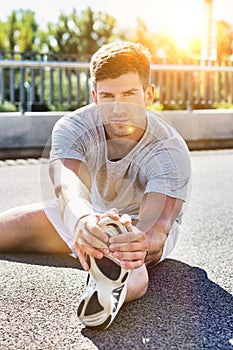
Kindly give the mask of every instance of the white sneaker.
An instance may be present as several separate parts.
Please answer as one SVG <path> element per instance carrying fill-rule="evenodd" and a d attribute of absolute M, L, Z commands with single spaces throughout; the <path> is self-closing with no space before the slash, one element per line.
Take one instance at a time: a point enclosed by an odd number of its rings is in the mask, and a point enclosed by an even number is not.
<path fill-rule="evenodd" d="M 109 253 L 101 259 L 97 259 L 90 256 L 88 263 L 90 267 L 88 277 L 86 290 L 79 304 L 77 313 L 80 320 L 85 326 L 100 329 L 108 328 L 109 326 L 116 316 L 122 305 L 125 299 L 127 287 L 126 288 L 126 283 L 129 276 L 129 270 L 122 267 L 119 260 L 114 257 Z M 112 236 L 127 232 L 126 228 L 119 220 L 113 220 L 108 217 L 105 217 L 99 223 L 100 228 L 110 236 Z"/>

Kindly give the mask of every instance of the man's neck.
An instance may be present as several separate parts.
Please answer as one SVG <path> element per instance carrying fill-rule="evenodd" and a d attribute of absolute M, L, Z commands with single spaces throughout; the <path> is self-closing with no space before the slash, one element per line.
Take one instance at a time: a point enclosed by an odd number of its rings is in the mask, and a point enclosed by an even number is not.
<path fill-rule="evenodd" d="M 135 132 L 129 135 L 122 137 L 112 137 L 106 133 L 107 144 L 108 154 L 108 159 L 114 161 L 119 160 L 125 157 L 137 144 L 143 136 L 146 130 L 139 128 Z"/>

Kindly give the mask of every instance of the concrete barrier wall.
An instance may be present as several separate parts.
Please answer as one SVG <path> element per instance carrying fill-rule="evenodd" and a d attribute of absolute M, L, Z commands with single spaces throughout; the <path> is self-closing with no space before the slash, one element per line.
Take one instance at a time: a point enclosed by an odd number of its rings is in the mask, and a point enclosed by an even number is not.
<path fill-rule="evenodd" d="M 57 120 L 63 116 L 65 112 L 28 112 L 23 115 L 19 113 L 0 113 L 0 158 L 6 158 L 9 154 L 13 157 L 20 153 L 20 155 L 33 156 L 40 155 L 42 151 L 45 147 L 49 148 L 50 142 L 50 137 L 53 127 Z M 196 111 L 165 111 L 159 113 L 162 117 L 175 127 L 185 140 L 191 150 L 225 148 L 233 148 L 233 110 L 200 110 Z"/>
<path fill-rule="evenodd" d="M 196 110 L 192 111 L 165 111 L 161 113 L 161 116 L 172 124 L 183 137 L 191 150 L 225 148 L 233 148 L 233 110 Z"/>

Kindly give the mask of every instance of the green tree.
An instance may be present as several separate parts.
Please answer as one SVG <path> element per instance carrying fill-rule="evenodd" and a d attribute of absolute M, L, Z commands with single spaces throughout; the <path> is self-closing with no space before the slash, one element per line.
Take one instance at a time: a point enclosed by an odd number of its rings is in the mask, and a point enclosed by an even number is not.
<path fill-rule="evenodd" d="M 17 18 L 17 11 L 14 10 L 8 17 L 6 21 L 1 21 L 0 24 L 0 49 L 3 50 L 9 50 L 13 51 L 15 47 L 17 42 L 16 37 L 16 33 L 18 33 L 19 28 Z"/>
<path fill-rule="evenodd" d="M 20 9 L 18 10 L 13 10 L 5 22 L 0 23 L 1 32 L 0 37 L 0 44 L 3 49 L 13 51 L 31 52 L 36 46 L 36 39 L 38 24 L 35 19 L 35 13 L 30 10 L 26 10 Z"/>
<path fill-rule="evenodd" d="M 157 33 L 149 32 L 145 21 L 139 18 L 137 20 L 136 27 L 133 31 L 125 30 L 125 33 L 130 33 L 123 39 L 130 40 L 135 42 L 139 42 L 145 46 L 148 47 L 151 54 L 152 62 L 153 63 L 165 62 L 170 63 L 177 63 L 183 60 L 191 60 L 196 59 L 200 57 L 200 38 L 196 37 L 189 41 L 187 48 L 180 48 L 176 43 L 175 38 L 172 33 L 166 32 L 159 32 Z"/>
<path fill-rule="evenodd" d="M 0 50 L 5 50 L 7 48 L 8 42 L 8 41 L 5 28 L 5 23 L 1 21 L 0 22 Z"/>
<path fill-rule="evenodd" d="M 41 45 L 47 46 L 48 51 L 53 53 L 75 55 L 76 59 L 81 61 L 85 60 L 89 60 L 93 53 L 101 46 L 111 40 L 114 36 L 115 19 L 111 16 L 101 12 L 94 13 L 89 7 L 85 10 L 81 11 L 79 15 L 75 9 L 69 14 L 60 13 L 57 23 L 48 23 L 47 35 L 44 35 L 41 41 Z"/>
<path fill-rule="evenodd" d="M 114 39 L 115 35 L 114 34 L 114 30 L 116 23 L 115 18 L 105 13 L 99 11 L 95 13 L 89 8 L 82 12 L 82 17 L 81 15 L 77 24 L 79 25 L 81 32 L 82 45 L 82 49 L 83 59 L 89 60 L 95 51 L 100 47 L 105 44 Z"/>
<path fill-rule="evenodd" d="M 8 37 L 9 49 L 10 51 L 14 51 L 15 47 L 17 43 L 17 39 L 16 36 L 19 32 L 19 24 L 17 18 L 17 11 L 13 10 L 9 17 L 8 18 L 6 24 L 6 32 Z"/>
<path fill-rule="evenodd" d="M 147 28 L 146 22 L 138 17 L 135 30 L 128 36 L 127 40 L 131 40 L 131 41 L 140 43 L 149 49 L 151 56 L 152 63 L 156 63 L 160 62 L 164 60 L 170 60 L 177 56 L 177 51 L 174 42 L 172 38 L 169 34 L 165 33 L 150 33 Z"/>
<path fill-rule="evenodd" d="M 233 29 L 230 24 L 222 20 L 217 22 L 217 55 L 219 62 L 223 59 L 229 58 L 230 54 L 231 56 L 233 52 Z"/>
<path fill-rule="evenodd" d="M 19 47 L 20 51 L 25 52 L 29 52 L 33 51 L 36 47 L 36 39 L 38 27 L 38 24 L 35 19 L 35 14 L 33 11 L 27 10 L 20 10 L 18 13 L 18 22 L 20 23 L 19 30 L 20 31 L 18 39 L 19 39 Z"/>

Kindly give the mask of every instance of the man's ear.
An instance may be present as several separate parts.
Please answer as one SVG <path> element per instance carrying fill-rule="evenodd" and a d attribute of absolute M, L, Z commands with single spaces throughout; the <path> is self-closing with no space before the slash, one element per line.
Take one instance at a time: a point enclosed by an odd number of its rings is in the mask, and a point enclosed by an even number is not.
<path fill-rule="evenodd" d="M 93 98 L 95 104 L 98 104 L 97 94 L 95 90 L 93 88 L 91 91 Z"/>
<path fill-rule="evenodd" d="M 150 105 L 153 101 L 154 99 L 155 89 L 155 85 L 153 84 L 149 84 L 146 89 L 145 96 L 145 104 L 146 106 Z"/>

